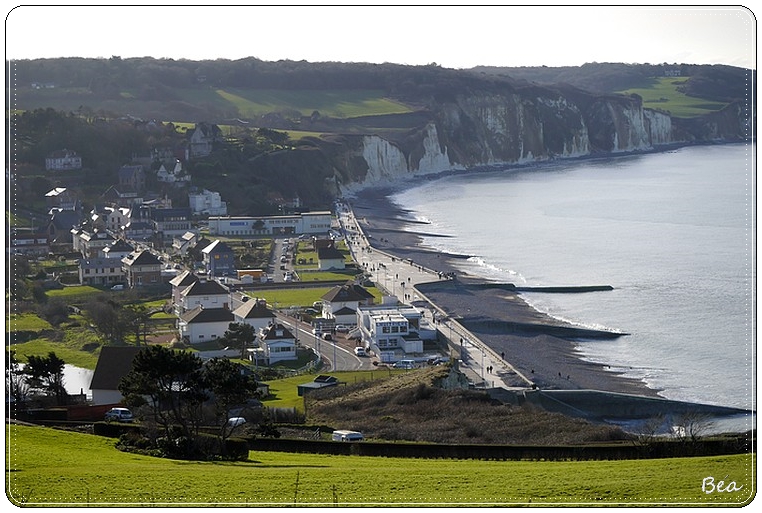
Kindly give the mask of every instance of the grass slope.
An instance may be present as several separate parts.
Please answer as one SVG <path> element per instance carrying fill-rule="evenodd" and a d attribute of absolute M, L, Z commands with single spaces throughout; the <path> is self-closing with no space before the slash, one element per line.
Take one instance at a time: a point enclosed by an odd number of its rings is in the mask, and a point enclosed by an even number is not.
<path fill-rule="evenodd" d="M 688 118 L 698 116 L 722 109 L 727 103 L 711 101 L 688 96 L 677 89 L 686 80 L 670 77 L 660 77 L 652 80 L 650 86 L 639 88 L 632 88 L 620 92 L 624 94 L 637 94 L 642 97 L 644 107 L 667 111 L 676 117 Z"/>
<path fill-rule="evenodd" d="M 755 494 L 755 455 L 626 461 L 572 462 L 433 460 L 251 452 L 247 462 L 192 462 L 160 459 L 120 452 L 113 447 L 116 440 L 48 428 L 8 425 L 6 435 L 6 497 L 16 506 L 80 506 L 119 505 L 150 506 L 173 505 L 199 506 L 336 505 L 665 505 L 747 505 Z M 741 491 L 705 493 L 701 485 L 707 477 L 734 483 Z"/>

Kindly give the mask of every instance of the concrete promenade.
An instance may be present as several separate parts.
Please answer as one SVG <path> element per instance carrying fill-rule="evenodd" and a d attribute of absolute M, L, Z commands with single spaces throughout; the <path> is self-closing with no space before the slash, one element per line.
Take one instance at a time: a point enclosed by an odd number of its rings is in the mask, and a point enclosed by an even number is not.
<path fill-rule="evenodd" d="M 514 368 L 498 354 L 427 298 L 416 286 L 420 284 L 449 279 L 436 270 L 430 269 L 411 261 L 402 259 L 373 247 L 353 211 L 347 207 L 340 207 L 338 218 L 345 235 L 347 244 L 356 263 L 372 275 L 376 284 L 388 295 L 397 297 L 400 302 L 408 304 L 426 302 L 429 318 L 439 331 L 448 341 L 452 356 L 460 360 L 460 368 L 477 387 L 516 389 L 532 388 L 533 382 Z"/>

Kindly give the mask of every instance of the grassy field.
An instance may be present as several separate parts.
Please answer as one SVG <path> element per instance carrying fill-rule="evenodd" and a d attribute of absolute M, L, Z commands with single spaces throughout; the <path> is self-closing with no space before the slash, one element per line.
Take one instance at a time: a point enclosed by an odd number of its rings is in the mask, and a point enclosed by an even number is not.
<path fill-rule="evenodd" d="M 620 92 L 624 94 L 639 94 L 643 99 L 644 107 L 669 111 L 673 116 L 686 118 L 702 115 L 722 108 L 727 104 L 690 97 L 678 91 L 677 88 L 685 79 L 670 77 L 653 78 L 650 87 L 630 89 Z"/>
<path fill-rule="evenodd" d="M 38 332 L 45 329 L 50 329 L 52 328 L 51 324 L 38 316 L 38 315 L 31 313 L 18 314 L 12 313 L 7 317 L 6 328 L 6 332 L 15 331 L 33 331 Z"/>
<path fill-rule="evenodd" d="M 305 374 L 292 377 L 274 380 L 266 382 L 269 385 L 270 395 L 264 402 L 267 407 L 294 408 L 304 413 L 304 403 L 303 398 L 298 395 L 298 385 L 312 381 L 319 374 Z M 353 383 L 365 381 L 370 381 L 387 378 L 392 375 L 407 371 L 398 369 L 382 369 L 384 370 L 362 371 L 347 371 L 331 372 L 330 375 L 338 378 L 340 382 L 347 383 Z"/>
<path fill-rule="evenodd" d="M 82 298 L 102 292 L 102 290 L 88 285 L 80 285 L 78 286 L 70 286 L 58 289 L 47 291 L 46 294 L 49 298 L 63 298 L 67 299 L 78 298 Z"/>
<path fill-rule="evenodd" d="M 245 462 L 194 462 L 170 460 L 119 452 L 114 447 L 115 440 L 49 428 L 8 425 L 6 435 L 6 496 L 16 506 L 34 506 L 224 506 L 395 505 L 420 506 L 473 505 L 496 506 L 521 505 L 657 505 L 738 506 L 748 504 L 755 495 L 755 455 L 626 461 L 574 462 L 436 460 L 251 452 Z M 706 479 L 724 480 L 724 490 L 733 481 L 738 491 L 706 493 Z"/>

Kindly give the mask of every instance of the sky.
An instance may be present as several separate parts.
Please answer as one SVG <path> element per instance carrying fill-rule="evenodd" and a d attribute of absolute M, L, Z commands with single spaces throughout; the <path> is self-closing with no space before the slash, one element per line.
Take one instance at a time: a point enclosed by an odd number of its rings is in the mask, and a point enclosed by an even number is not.
<path fill-rule="evenodd" d="M 289 60 L 391 63 L 417 65 L 435 63 L 448 68 L 468 68 L 476 66 L 577 66 L 590 62 L 724 64 L 756 69 L 756 22 L 753 12 L 743 7 L 657 6 L 603 7 L 521 6 L 372 6 L 201 6 L 188 3 L 183 6 L 21 6 L 7 10 L 5 28 L 6 60 L 67 57 L 148 57 L 197 60 L 255 57 L 266 61 Z"/>

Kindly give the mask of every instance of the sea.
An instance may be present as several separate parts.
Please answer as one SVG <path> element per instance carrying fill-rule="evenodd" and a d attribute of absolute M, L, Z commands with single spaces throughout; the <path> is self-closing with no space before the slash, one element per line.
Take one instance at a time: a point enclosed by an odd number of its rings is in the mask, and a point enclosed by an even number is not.
<path fill-rule="evenodd" d="M 612 366 L 612 370 L 641 381 L 668 399 L 756 409 L 755 143 L 682 147 L 669 151 L 602 158 L 559 161 L 528 166 L 473 170 L 415 183 L 389 197 L 395 204 L 412 212 L 415 219 L 430 224 L 414 229 L 448 237 L 424 237 L 424 245 L 444 252 L 471 256 L 455 263 L 465 272 L 493 281 L 528 286 L 611 285 L 614 290 L 582 293 L 522 293 L 522 297 L 538 310 L 580 326 L 617 331 L 628 334 L 613 340 L 578 341 L 582 358 Z"/>

